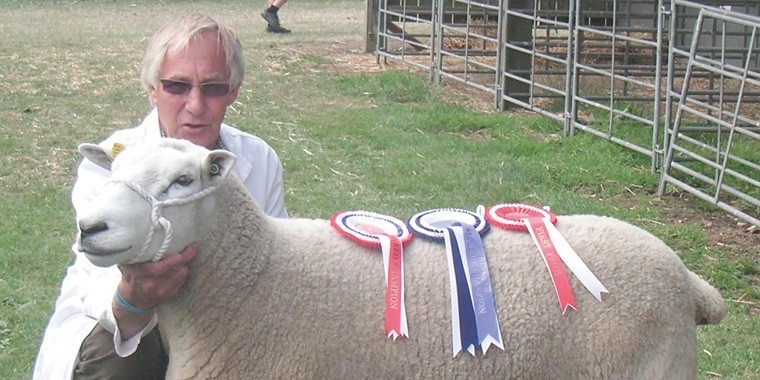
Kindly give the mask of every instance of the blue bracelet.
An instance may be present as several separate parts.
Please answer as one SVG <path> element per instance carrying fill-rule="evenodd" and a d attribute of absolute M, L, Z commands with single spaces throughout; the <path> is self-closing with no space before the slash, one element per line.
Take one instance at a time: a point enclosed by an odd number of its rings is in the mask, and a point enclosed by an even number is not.
<path fill-rule="evenodd" d="M 149 309 L 145 309 L 139 308 L 127 302 L 117 290 L 115 296 L 120 306 L 121 306 L 131 312 L 139 315 L 143 315 L 155 312 L 155 307 Z"/>

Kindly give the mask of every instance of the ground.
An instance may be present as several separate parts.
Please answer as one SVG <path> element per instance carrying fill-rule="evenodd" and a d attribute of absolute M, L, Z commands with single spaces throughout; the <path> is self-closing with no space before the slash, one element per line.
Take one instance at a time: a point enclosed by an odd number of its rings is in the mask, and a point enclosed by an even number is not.
<path fill-rule="evenodd" d="M 747 250 L 756 250 L 760 245 L 760 229 L 727 212 L 702 212 L 695 208 L 694 202 L 702 202 L 689 194 L 682 192 L 671 192 L 659 200 L 664 217 L 668 222 L 675 223 L 691 222 L 702 226 L 709 238 L 711 243 L 721 246 L 733 245 L 741 247 Z"/>

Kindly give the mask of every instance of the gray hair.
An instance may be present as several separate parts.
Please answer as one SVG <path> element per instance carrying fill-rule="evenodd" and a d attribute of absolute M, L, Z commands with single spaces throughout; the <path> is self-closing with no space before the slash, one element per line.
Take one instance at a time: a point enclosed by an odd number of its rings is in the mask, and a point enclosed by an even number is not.
<path fill-rule="evenodd" d="M 204 32 L 208 30 L 213 30 L 217 32 L 219 44 L 224 52 L 231 89 L 240 85 L 244 79 L 245 65 L 242 46 L 234 30 L 208 16 L 200 14 L 192 14 L 175 18 L 164 25 L 151 38 L 144 57 L 141 79 L 146 89 L 158 88 L 160 80 L 160 70 L 163 64 L 167 52 L 175 52 L 185 48 L 193 40 L 197 38 Z"/>

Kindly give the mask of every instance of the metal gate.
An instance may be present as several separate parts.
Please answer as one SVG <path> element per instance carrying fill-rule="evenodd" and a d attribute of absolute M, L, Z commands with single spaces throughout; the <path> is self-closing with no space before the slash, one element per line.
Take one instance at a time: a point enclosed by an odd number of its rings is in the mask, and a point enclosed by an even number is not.
<path fill-rule="evenodd" d="M 700 8 L 695 21 L 689 50 L 671 48 L 671 59 L 686 59 L 686 68 L 680 86 L 670 86 L 667 110 L 675 109 L 675 115 L 668 131 L 669 138 L 658 192 L 663 193 L 667 184 L 671 184 L 705 200 L 755 225 L 760 226 L 758 209 L 760 205 L 760 163 L 758 159 L 760 115 L 760 74 L 757 70 L 760 60 L 758 54 L 760 18 L 729 12 L 724 9 Z M 741 38 L 741 44 L 731 44 L 731 39 Z M 676 7 L 674 11 L 681 12 L 682 8 Z"/>
<path fill-rule="evenodd" d="M 743 1 L 589 0 L 369 0 L 368 7 L 368 47 L 379 59 L 393 59 L 427 71 L 432 81 L 454 80 L 493 95 L 495 108 L 524 107 L 562 123 L 567 136 L 581 130 L 650 157 L 651 170 L 661 172 L 660 194 L 668 184 L 683 189 L 749 222 L 760 226 L 760 152 L 757 148 L 760 119 L 760 45 L 756 31 L 760 23 L 760 1 Z"/>

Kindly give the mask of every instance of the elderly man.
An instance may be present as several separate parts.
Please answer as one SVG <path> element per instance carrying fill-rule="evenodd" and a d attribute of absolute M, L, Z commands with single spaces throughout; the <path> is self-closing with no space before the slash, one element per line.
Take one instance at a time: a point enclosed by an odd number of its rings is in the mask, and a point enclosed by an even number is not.
<path fill-rule="evenodd" d="M 234 170 L 254 198 L 266 213 L 275 217 L 288 217 L 284 205 L 281 163 L 275 151 L 262 140 L 223 123 L 226 110 L 236 99 L 244 76 L 244 60 L 241 45 L 233 30 L 207 16 L 197 14 L 174 19 L 158 30 L 151 40 L 145 54 L 142 79 L 154 108 L 141 124 L 135 128 L 118 131 L 100 144 L 109 150 L 117 143 L 127 147 L 144 141 L 168 137 L 184 139 L 208 148 L 229 150 L 238 157 Z M 72 378 L 113 379 L 160 379 L 164 377 L 167 359 L 161 344 L 154 308 L 177 293 L 185 283 L 189 275 L 188 263 L 196 254 L 195 246 L 189 246 L 177 255 L 170 255 L 161 261 L 107 268 L 98 268 L 89 263 L 85 257 L 78 255 L 67 271 L 55 309 L 45 333 L 34 370 L 34 379 L 68 379 Z M 109 173 L 85 159 L 78 168 L 78 177 L 72 191 L 72 202 L 77 215 L 86 210 L 94 190 L 107 180 Z"/>

